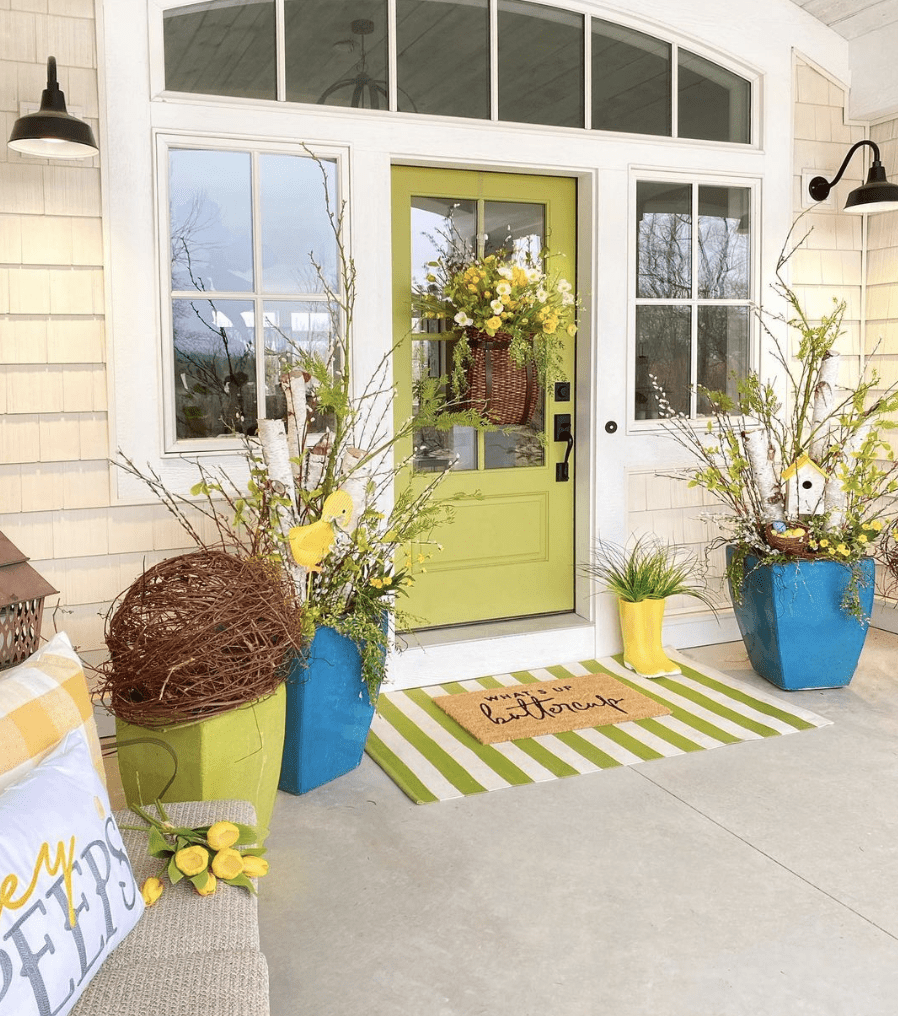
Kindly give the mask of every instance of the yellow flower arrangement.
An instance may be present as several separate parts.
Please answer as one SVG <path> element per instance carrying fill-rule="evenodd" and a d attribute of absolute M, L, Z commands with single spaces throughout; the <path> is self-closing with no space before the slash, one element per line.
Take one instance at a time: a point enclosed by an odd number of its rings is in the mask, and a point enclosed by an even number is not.
<path fill-rule="evenodd" d="M 467 340 L 477 333 L 493 338 L 505 334 L 510 339 L 509 354 L 519 367 L 533 362 L 541 387 L 563 378 L 562 357 L 564 339 L 573 337 L 577 330 L 578 304 L 571 283 L 558 274 L 548 275 L 543 267 L 543 255 L 538 259 L 526 256 L 521 264 L 505 251 L 475 258 L 454 253 L 428 264 L 427 284 L 416 289 L 414 295 L 416 309 L 422 318 L 448 321 L 461 332 L 454 354 L 452 380 L 456 395 L 464 392 L 464 367 L 471 355 Z"/>
<path fill-rule="evenodd" d="M 161 803 L 155 804 L 159 817 L 155 818 L 135 804 L 131 809 L 147 823 L 147 827 L 127 826 L 123 828 L 140 829 L 148 833 L 148 853 L 164 864 L 158 875 L 147 878 L 140 890 L 146 906 L 153 906 L 163 894 L 166 877 L 173 886 L 186 877 L 200 896 L 212 896 L 221 883 L 247 888 L 252 893 L 257 892 L 250 879 L 264 876 L 269 870 L 268 862 L 260 856 L 265 848 L 250 846 L 263 838 L 259 830 L 253 827 L 227 821 L 216 822 L 209 826 L 179 827 L 172 824 Z"/>

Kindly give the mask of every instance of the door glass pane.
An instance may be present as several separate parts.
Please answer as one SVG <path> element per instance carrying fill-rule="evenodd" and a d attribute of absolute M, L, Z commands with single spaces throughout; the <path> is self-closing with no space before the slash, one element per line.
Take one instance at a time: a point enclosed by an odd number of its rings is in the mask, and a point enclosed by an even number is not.
<path fill-rule="evenodd" d="M 749 188 L 700 186 L 698 216 L 698 297 L 716 299 L 748 299 L 750 274 L 750 224 L 749 220 L 750 192 Z"/>
<path fill-rule="evenodd" d="M 331 311 L 326 303 L 307 301 L 265 301 L 264 308 L 265 391 L 267 418 L 284 418 L 286 414 L 285 397 L 279 381 L 281 373 L 297 361 L 300 351 L 319 355 L 326 363 L 330 352 L 332 325 Z M 324 424 L 312 429 L 324 431 Z"/>
<path fill-rule="evenodd" d="M 447 431 L 429 427 L 415 429 L 413 438 L 414 446 L 413 467 L 416 472 L 438 472 L 447 468 L 457 471 L 477 469 L 478 459 L 477 433 L 474 428 L 454 426 Z M 417 392 L 421 380 L 427 377 L 447 377 L 451 370 L 452 340 L 426 340 L 413 342 L 413 414 L 418 410 Z"/>
<path fill-rule="evenodd" d="M 476 250 L 477 203 L 471 199 L 412 197 L 411 216 L 412 270 L 411 287 L 422 288 L 427 285 L 427 276 L 432 272 L 427 263 L 453 252 L 463 256 Z M 477 433 L 472 427 L 454 427 L 447 432 L 432 428 L 417 428 L 414 433 L 414 470 L 421 472 L 441 471 L 448 465 L 455 470 L 476 470 L 478 463 Z M 433 335 L 446 334 L 445 338 L 413 341 L 413 400 L 420 382 L 426 377 L 447 377 L 451 372 L 453 339 L 450 322 L 415 318 L 412 322 L 412 332 Z M 418 409 L 413 403 L 413 413 Z"/>
<path fill-rule="evenodd" d="M 380 109 L 388 109 L 387 0 L 285 0 L 286 96 L 289 101 Z"/>
<path fill-rule="evenodd" d="M 678 133 L 680 137 L 726 142 L 750 143 L 751 86 L 749 81 L 703 58 L 680 48 L 678 60 Z"/>
<path fill-rule="evenodd" d="M 253 314 L 253 304 L 249 301 L 190 299 L 174 299 L 172 305 L 176 425 L 178 439 L 201 438 L 255 432 L 257 414 Z"/>
<path fill-rule="evenodd" d="M 641 33 L 594 18 L 592 24 L 592 129 L 670 136 L 671 130 L 671 45 Z"/>
<path fill-rule="evenodd" d="M 697 379 L 699 384 L 712 391 L 725 391 L 731 398 L 736 399 L 736 382 L 732 375 L 734 371 L 737 378 L 744 378 L 748 371 L 749 343 L 749 308 L 745 306 L 700 306 L 698 310 L 698 351 Z M 699 395 L 697 409 L 699 414 L 707 414 L 711 411 L 707 399 Z"/>
<path fill-rule="evenodd" d="M 412 249 L 412 287 L 423 287 L 426 283 L 426 276 L 432 272 L 427 263 L 453 252 L 463 256 L 476 250 L 476 202 L 471 200 L 436 197 L 416 197 L 412 199 L 411 215 Z"/>
<path fill-rule="evenodd" d="M 584 21 L 581 15 L 519 0 L 498 0 L 499 119 L 509 121 L 575 127 L 584 126 Z"/>
<path fill-rule="evenodd" d="M 637 297 L 650 298 L 689 298 L 691 294 L 692 187 L 687 185 L 640 181 L 637 186 Z"/>
<path fill-rule="evenodd" d="M 489 49 L 489 13 L 487 0 L 397 0 L 397 49 L 398 107 L 399 111 L 488 119 L 490 114 Z"/>
<path fill-rule="evenodd" d="M 235 292 L 253 291 L 253 281 L 250 155 L 243 152 L 209 151 L 172 149 L 170 153 L 170 205 L 172 289 Z"/>
<path fill-rule="evenodd" d="M 545 206 L 539 203 L 484 201 L 484 254 L 501 251 L 509 253 L 513 262 L 524 266 L 527 262 L 540 264 L 540 255 L 545 245 Z M 484 437 L 484 465 L 486 469 L 493 469 L 543 465 L 545 461 L 545 450 L 540 438 L 544 423 L 544 397 L 531 422 L 526 425 L 485 432 Z"/>
<path fill-rule="evenodd" d="M 636 311 L 636 383 L 635 402 L 637 419 L 654 419 L 660 416 L 658 405 L 650 375 L 658 380 L 673 411 L 689 416 L 690 408 L 691 345 L 691 312 L 689 307 L 673 306 L 637 306 Z"/>
<path fill-rule="evenodd" d="M 319 293 L 323 287 L 309 258 L 310 251 L 323 271 L 325 279 L 332 288 L 336 288 L 336 242 L 326 212 L 322 190 L 322 169 L 313 159 L 296 156 L 263 154 L 259 156 L 262 258 L 262 289 L 268 293 Z M 334 162 L 323 162 L 331 208 L 336 208 L 335 189 L 336 168 Z"/>
<path fill-rule="evenodd" d="M 545 242 L 545 205 L 533 203 L 486 201 L 484 205 L 484 255 L 501 251 L 509 253 L 516 264 L 524 265 L 529 258 L 531 262 L 539 262 L 539 257 Z"/>
<path fill-rule="evenodd" d="M 484 463 L 486 469 L 543 466 L 545 462 L 545 449 L 539 437 L 544 425 L 544 406 L 541 402 L 532 421 L 529 425 L 512 427 L 501 430 L 489 431 L 484 434 Z"/>
<path fill-rule="evenodd" d="M 163 26 L 166 89 L 175 91 L 269 99 L 276 99 L 275 34 L 275 0 L 257 0 L 253 3 L 235 4 L 230 0 L 219 0 L 163 11 Z"/>

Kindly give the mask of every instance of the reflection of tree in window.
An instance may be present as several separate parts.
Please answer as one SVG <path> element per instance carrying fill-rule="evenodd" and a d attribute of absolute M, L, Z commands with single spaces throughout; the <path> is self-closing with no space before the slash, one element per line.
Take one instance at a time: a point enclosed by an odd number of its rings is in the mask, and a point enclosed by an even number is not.
<path fill-rule="evenodd" d="M 635 418 L 650 419 L 659 416 L 652 376 L 657 378 L 675 412 L 700 416 L 708 411 L 707 400 L 695 391 L 697 386 L 734 393 L 735 378 L 744 376 L 748 368 L 749 344 L 750 250 L 749 189 L 660 182 L 637 183 L 637 278 L 636 293 Z"/>
<path fill-rule="evenodd" d="M 323 172 L 333 203 L 336 184 L 335 165 L 292 155 L 223 150 L 170 149 L 170 239 L 175 422 L 177 439 L 213 437 L 255 432 L 258 415 L 279 419 L 287 413 L 277 375 L 296 361 L 301 350 L 326 353 L 333 332 L 329 306 L 322 299 L 322 278 L 335 285 L 336 251 L 323 200 L 316 200 Z"/>
<path fill-rule="evenodd" d="M 230 433 L 253 433 L 256 425 L 255 360 L 252 323 L 252 303 L 242 301 L 174 300 L 173 305 L 173 329 L 176 383 L 177 434 L 179 438 L 213 436 Z"/>

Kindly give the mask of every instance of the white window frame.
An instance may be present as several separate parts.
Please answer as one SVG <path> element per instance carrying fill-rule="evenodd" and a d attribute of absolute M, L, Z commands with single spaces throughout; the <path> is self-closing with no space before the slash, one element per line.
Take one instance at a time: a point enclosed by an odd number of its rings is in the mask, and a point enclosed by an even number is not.
<path fill-rule="evenodd" d="M 635 413 L 637 341 L 636 326 L 636 308 L 640 306 L 686 306 L 692 309 L 690 328 L 691 354 L 690 381 L 690 422 L 697 427 L 705 427 L 708 417 L 694 415 L 696 400 L 698 308 L 702 306 L 747 306 L 749 314 L 749 354 L 747 367 L 749 371 L 758 369 L 760 356 L 760 330 L 757 318 L 761 272 L 761 178 L 734 174 L 706 174 L 695 172 L 673 172 L 641 167 L 632 169 L 629 184 L 629 203 L 628 285 L 627 396 L 628 431 L 634 433 L 664 431 L 664 422 L 659 419 L 637 420 Z M 639 182 L 659 182 L 689 185 L 692 189 L 693 208 L 698 208 L 698 188 L 702 186 L 748 188 L 750 202 L 749 217 L 751 236 L 749 294 L 746 299 L 706 299 L 693 295 L 688 298 L 664 300 L 637 297 L 637 246 L 636 242 L 637 186 Z M 697 223 L 693 222 L 692 237 L 692 268 L 693 290 L 696 282 L 695 252 Z"/>
<path fill-rule="evenodd" d="M 761 147 L 761 129 L 760 106 L 761 76 L 756 69 L 728 54 L 724 55 L 701 42 L 667 28 L 663 35 L 658 34 L 658 24 L 623 12 L 597 9 L 596 5 L 585 0 L 524 0 L 532 3 L 584 16 L 584 127 L 555 127 L 548 125 L 521 125 L 552 131 L 594 132 L 600 136 L 654 138 L 671 142 L 722 145 L 736 150 Z M 671 47 L 671 135 L 646 135 L 592 130 L 592 22 L 593 18 L 647 35 Z M 678 55 L 680 47 L 748 81 L 750 85 L 749 142 L 710 142 L 700 139 L 680 138 L 678 134 Z M 150 86 L 152 97 L 170 100 L 201 101 L 208 98 L 217 101 L 282 105 L 286 103 L 285 30 L 284 0 L 275 0 L 276 99 L 244 99 L 165 90 L 163 12 L 197 5 L 198 0 L 149 0 Z M 516 122 L 501 120 L 498 115 L 498 0 L 488 0 L 490 113 L 488 120 L 399 112 L 398 107 L 398 87 L 396 29 L 396 0 L 387 0 L 388 49 L 388 112 L 394 116 L 450 122 L 509 124 Z M 321 107 L 298 103 L 287 103 L 292 106 L 325 110 L 333 116 L 352 107 L 330 106 Z"/>
<path fill-rule="evenodd" d="M 174 149 L 248 152 L 252 158 L 251 227 L 261 222 L 261 207 L 257 173 L 259 154 L 277 154 L 311 158 L 308 151 L 296 144 L 240 138 L 227 140 L 220 136 L 163 132 L 155 133 L 157 241 L 160 303 L 159 318 L 162 340 L 161 356 L 163 452 L 167 455 L 200 454 L 212 451 L 238 451 L 242 446 L 242 438 L 224 436 L 178 440 L 176 432 L 175 386 L 177 382 L 174 371 L 172 303 L 174 292 L 171 287 L 170 234 L 169 153 Z M 295 294 L 266 293 L 254 286 L 251 291 L 240 293 L 213 291 L 203 294 L 203 299 L 236 300 L 254 303 L 255 323 L 263 320 L 262 305 L 269 300 L 291 300 L 323 303 L 328 299 L 323 292 Z M 326 151 L 316 148 L 315 154 L 335 166 L 335 191 L 333 212 L 338 213 L 346 188 L 347 162 L 345 150 Z M 257 417 L 264 418 L 266 409 L 264 329 L 261 335 L 256 326 L 254 330 L 256 371 Z M 254 284 L 258 282 L 261 269 L 261 237 L 258 230 L 253 230 L 252 241 Z M 309 252 L 297 250 L 297 259 L 304 262 Z M 348 244 L 348 236 L 344 230 L 343 242 Z"/>

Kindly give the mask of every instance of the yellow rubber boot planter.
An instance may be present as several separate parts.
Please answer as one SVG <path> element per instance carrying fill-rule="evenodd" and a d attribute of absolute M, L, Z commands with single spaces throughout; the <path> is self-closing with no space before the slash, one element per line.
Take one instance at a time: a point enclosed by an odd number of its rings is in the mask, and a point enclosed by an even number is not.
<path fill-rule="evenodd" d="M 680 668 L 666 656 L 662 648 L 661 639 L 662 624 L 665 605 L 665 599 L 648 599 L 636 602 L 619 600 L 620 618 L 624 647 L 623 660 L 625 666 L 640 675 L 651 678 L 681 674 Z"/>

